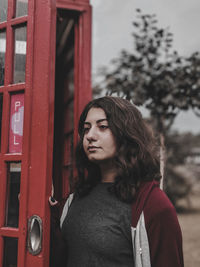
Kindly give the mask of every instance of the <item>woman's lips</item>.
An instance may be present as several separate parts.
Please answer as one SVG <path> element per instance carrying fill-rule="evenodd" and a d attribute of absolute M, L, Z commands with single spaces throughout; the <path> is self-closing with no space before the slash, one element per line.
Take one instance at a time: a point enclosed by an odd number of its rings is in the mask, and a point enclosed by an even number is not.
<path fill-rule="evenodd" d="M 90 152 L 98 150 L 100 147 L 92 146 L 88 146 L 88 151 L 90 151 Z"/>

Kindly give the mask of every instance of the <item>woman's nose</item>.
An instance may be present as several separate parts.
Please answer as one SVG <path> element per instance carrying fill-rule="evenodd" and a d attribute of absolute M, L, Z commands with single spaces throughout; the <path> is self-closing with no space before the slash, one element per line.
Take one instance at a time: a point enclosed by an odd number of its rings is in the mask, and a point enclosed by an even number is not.
<path fill-rule="evenodd" d="M 95 141 L 97 138 L 97 136 L 95 128 L 90 128 L 90 129 L 87 134 L 86 137 L 88 141 Z"/>

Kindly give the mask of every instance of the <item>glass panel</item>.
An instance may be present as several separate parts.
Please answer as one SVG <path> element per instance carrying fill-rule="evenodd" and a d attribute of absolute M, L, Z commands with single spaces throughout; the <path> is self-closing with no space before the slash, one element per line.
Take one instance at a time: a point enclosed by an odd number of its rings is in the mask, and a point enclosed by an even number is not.
<path fill-rule="evenodd" d="M 70 166 L 71 164 L 72 166 L 73 150 L 73 133 L 71 134 L 64 139 L 64 150 L 63 165 L 66 167 Z"/>
<path fill-rule="evenodd" d="M 8 0 L 0 0 L 0 22 L 6 21 L 7 19 L 7 12 L 8 4 Z"/>
<path fill-rule="evenodd" d="M 7 184 L 7 199 L 6 208 L 7 206 L 6 213 L 6 220 L 5 225 L 10 227 L 14 227 L 16 228 L 18 227 L 19 213 L 19 207 L 20 189 L 20 185 L 21 167 L 21 163 L 8 163 L 8 167 Z"/>
<path fill-rule="evenodd" d="M 3 96 L 4 95 L 0 94 L 0 150 L 1 148 L 1 135 L 2 121 L 2 115 L 3 101 Z"/>
<path fill-rule="evenodd" d="M 16 17 L 18 17 L 22 16 L 27 15 L 28 7 L 28 0 L 17 0 L 16 3 Z"/>
<path fill-rule="evenodd" d="M 72 68 L 69 73 L 68 76 L 68 99 L 71 98 L 75 97 L 74 96 L 74 69 L 73 62 L 71 62 L 71 66 L 70 67 Z M 71 59 L 74 60 L 74 57 Z"/>
<path fill-rule="evenodd" d="M 13 79 L 14 83 L 18 83 L 26 81 L 25 80 L 25 75 L 26 57 L 26 26 L 22 26 L 24 27 L 17 28 L 14 30 L 15 42 L 14 64 L 14 75 Z"/>
<path fill-rule="evenodd" d="M 6 32 L 0 32 L 0 85 L 1 87 L 4 83 L 4 79 L 5 65 L 5 60 L 6 44 Z"/>
<path fill-rule="evenodd" d="M 75 42 L 75 24 L 76 22 L 74 14 L 65 10 L 57 9 L 56 42 L 56 62 L 55 97 L 54 142 L 54 165 L 53 174 L 55 187 L 57 195 L 61 194 L 65 195 L 69 190 L 73 177 L 73 151 L 74 115 L 74 64 Z M 59 184 L 58 177 L 62 180 L 62 185 Z"/>
<path fill-rule="evenodd" d="M 18 244 L 18 240 L 17 238 L 5 237 L 4 238 L 4 254 L 3 267 L 17 267 L 17 262 Z"/>
<path fill-rule="evenodd" d="M 70 132 L 72 132 L 74 127 L 74 103 L 73 98 L 68 100 L 70 101 L 69 102 L 65 104 L 64 111 L 63 109 L 64 113 L 64 133 L 67 134 Z"/>
<path fill-rule="evenodd" d="M 24 94 L 22 93 L 20 94 L 15 94 L 11 95 L 10 114 L 10 119 L 9 138 L 9 153 L 22 153 L 23 132 L 24 110 Z"/>

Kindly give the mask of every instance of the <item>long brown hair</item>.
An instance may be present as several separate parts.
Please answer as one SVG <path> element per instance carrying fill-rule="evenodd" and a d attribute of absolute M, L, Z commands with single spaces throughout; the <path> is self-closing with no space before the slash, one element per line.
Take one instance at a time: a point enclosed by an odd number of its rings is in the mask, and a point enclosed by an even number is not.
<path fill-rule="evenodd" d="M 84 123 L 89 110 L 93 107 L 102 108 L 106 115 L 109 127 L 115 137 L 117 146 L 117 154 L 114 161 L 118 169 L 115 181 L 110 190 L 115 193 L 118 198 L 126 202 L 132 202 L 136 191 L 141 182 L 155 180 L 160 180 L 159 159 L 152 131 L 145 121 L 137 108 L 127 100 L 117 97 L 106 96 L 101 98 L 95 99 L 88 103 L 82 113 L 79 120 L 78 131 L 80 136 L 80 140 L 77 146 L 76 153 L 76 164 L 78 172 L 78 178 L 75 191 L 80 196 L 86 195 L 95 185 L 101 181 L 101 174 L 98 165 L 89 161 L 83 149 Z"/>

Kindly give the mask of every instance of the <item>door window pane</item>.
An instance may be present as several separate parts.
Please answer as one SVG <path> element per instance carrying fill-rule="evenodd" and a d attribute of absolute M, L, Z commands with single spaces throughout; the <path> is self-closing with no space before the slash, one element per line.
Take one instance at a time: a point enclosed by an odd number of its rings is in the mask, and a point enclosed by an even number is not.
<path fill-rule="evenodd" d="M 13 227 L 17 228 L 18 226 L 19 212 L 19 207 L 20 189 L 20 185 L 21 167 L 21 163 L 8 163 L 7 185 L 7 191 L 6 216 L 6 220 L 5 225 L 11 227 Z"/>
<path fill-rule="evenodd" d="M 9 137 L 9 153 L 22 153 L 23 132 L 24 110 L 24 94 L 22 93 L 20 94 L 15 94 L 11 95 L 10 114 L 10 118 Z"/>
<path fill-rule="evenodd" d="M 18 244 L 18 240 L 17 238 L 5 237 L 4 238 L 4 252 L 3 267 L 17 267 L 17 262 Z"/>
<path fill-rule="evenodd" d="M 24 27 L 15 28 L 14 32 L 15 40 L 15 44 L 14 63 L 14 73 L 13 82 L 16 83 L 25 82 L 25 75 L 26 57 L 26 26 L 22 26 Z"/>
<path fill-rule="evenodd" d="M 0 94 L 0 150 L 1 148 L 1 136 L 2 122 L 2 115 L 3 101 L 3 96 L 4 95 Z"/>
<path fill-rule="evenodd" d="M 28 7 L 28 0 L 17 0 L 16 3 L 16 17 L 18 17 L 22 16 L 27 15 Z"/>
<path fill-rule="evenodd" d="M 4 79 L 5 67 L 5 60 L 6 44 L 6 32 L 0 32 L 0 85 L 1 87 L 4 83 Z"/>
<path fill-rule="evenodd" d="M 7 19 L 7 12 L 8 4 L 8 0 L 0 0 L 0 22 L 6 21 Z"/>

